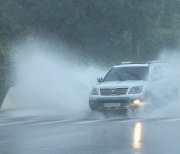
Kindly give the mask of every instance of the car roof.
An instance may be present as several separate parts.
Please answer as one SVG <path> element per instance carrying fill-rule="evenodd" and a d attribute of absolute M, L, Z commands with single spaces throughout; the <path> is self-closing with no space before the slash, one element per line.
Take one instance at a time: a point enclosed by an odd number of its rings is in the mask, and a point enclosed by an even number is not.
<path fill-rule="evenodd" d="M 115 67 L 148 67 L 150 65 L 148 64 L 122 64 L 114 66 Z"/>
<path fill-rule="evenodd" d="M 148 62 L 121 62 L 120 64 L 113 66 L 116 67 L 147 67 L 153 64 L 157 64 L 155 65 L 160 64 L 158 65 L 169 64 L 164 62 L 158 61 L 150 61 Z"/>

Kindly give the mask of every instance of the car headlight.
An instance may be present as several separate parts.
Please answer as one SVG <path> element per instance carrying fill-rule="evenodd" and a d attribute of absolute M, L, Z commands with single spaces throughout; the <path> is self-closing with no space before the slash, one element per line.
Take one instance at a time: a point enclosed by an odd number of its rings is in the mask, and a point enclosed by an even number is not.
<path fill-rule="evenodd" d="M 91 94 L 92 95 L 99 95 L 98 89 L 97 88 L 93 88 Z"/>
<path fill-rule="evenodd" d="M 136 87 L 132 87 L 130 90 L 129 94 L 137 94 L 142 92 L 143 87 L 142 86 L 138 86 Z"/>

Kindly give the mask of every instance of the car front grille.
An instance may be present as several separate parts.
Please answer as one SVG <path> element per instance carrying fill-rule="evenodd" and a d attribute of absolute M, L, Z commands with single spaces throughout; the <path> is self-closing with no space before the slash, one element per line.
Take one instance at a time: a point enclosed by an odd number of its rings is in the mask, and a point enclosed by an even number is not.
<path fill-rule="evenodd" d="M 100 89 L 100 91 L 101 95 L 105 96 L 114 95 L 125 95 L 127 92 L 128 88 L 112 88 L 110 89 Z"/>

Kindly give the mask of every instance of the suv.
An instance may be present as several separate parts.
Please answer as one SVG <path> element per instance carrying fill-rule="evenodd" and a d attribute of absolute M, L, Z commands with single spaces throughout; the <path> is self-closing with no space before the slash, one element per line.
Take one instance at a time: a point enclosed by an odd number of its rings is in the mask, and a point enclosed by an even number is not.
<path fill-rule="evenodd" d="M 145 105 L 150 104 L 157 102 L 163 102 L 158 100 L 164 100 L 171 97 L 171 94 L 175 94 L 176 91 L 173 84 L 171 84 L 172 77 L 170 74 L 170 65 L 166 63 L 160 62 L 133 63 L 131 62 L 123 62 L 119 65 L 115 66 L 111 68 L 104 78 L 98 78 L 99 84 L 95 85 L 93 88 L 89 98 L 89 105 L 91 110 L 100 111 L 110 110 L 129 109 L 136 109 Z"/>

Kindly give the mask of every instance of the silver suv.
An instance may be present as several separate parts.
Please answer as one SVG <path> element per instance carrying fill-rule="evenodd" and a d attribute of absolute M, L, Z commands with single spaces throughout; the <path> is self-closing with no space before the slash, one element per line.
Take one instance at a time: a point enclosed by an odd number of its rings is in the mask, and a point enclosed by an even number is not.
<path fill-rule="evenodd" d="M 92 110 L 101 111 L 108 110 L 131 109 L 138 108 L 148 104 L 154 102 L 155 99 L 161 99 L 161 98 L 165 99 L 165 97 L 169 97 L 169 94 L 175 93 L 175 89 L 173 84 L 170 84 L 171 77 L 169 71 L 170 67 L 167 63 L 159 62 L 136 63 L 128 62 L 123 62 L 119 65 L 115 66 L 111 68 L 104 78 L 98 78 L 99 84 L 95 85 L 93 88 L 89 98 L 89 105 Z"/>

